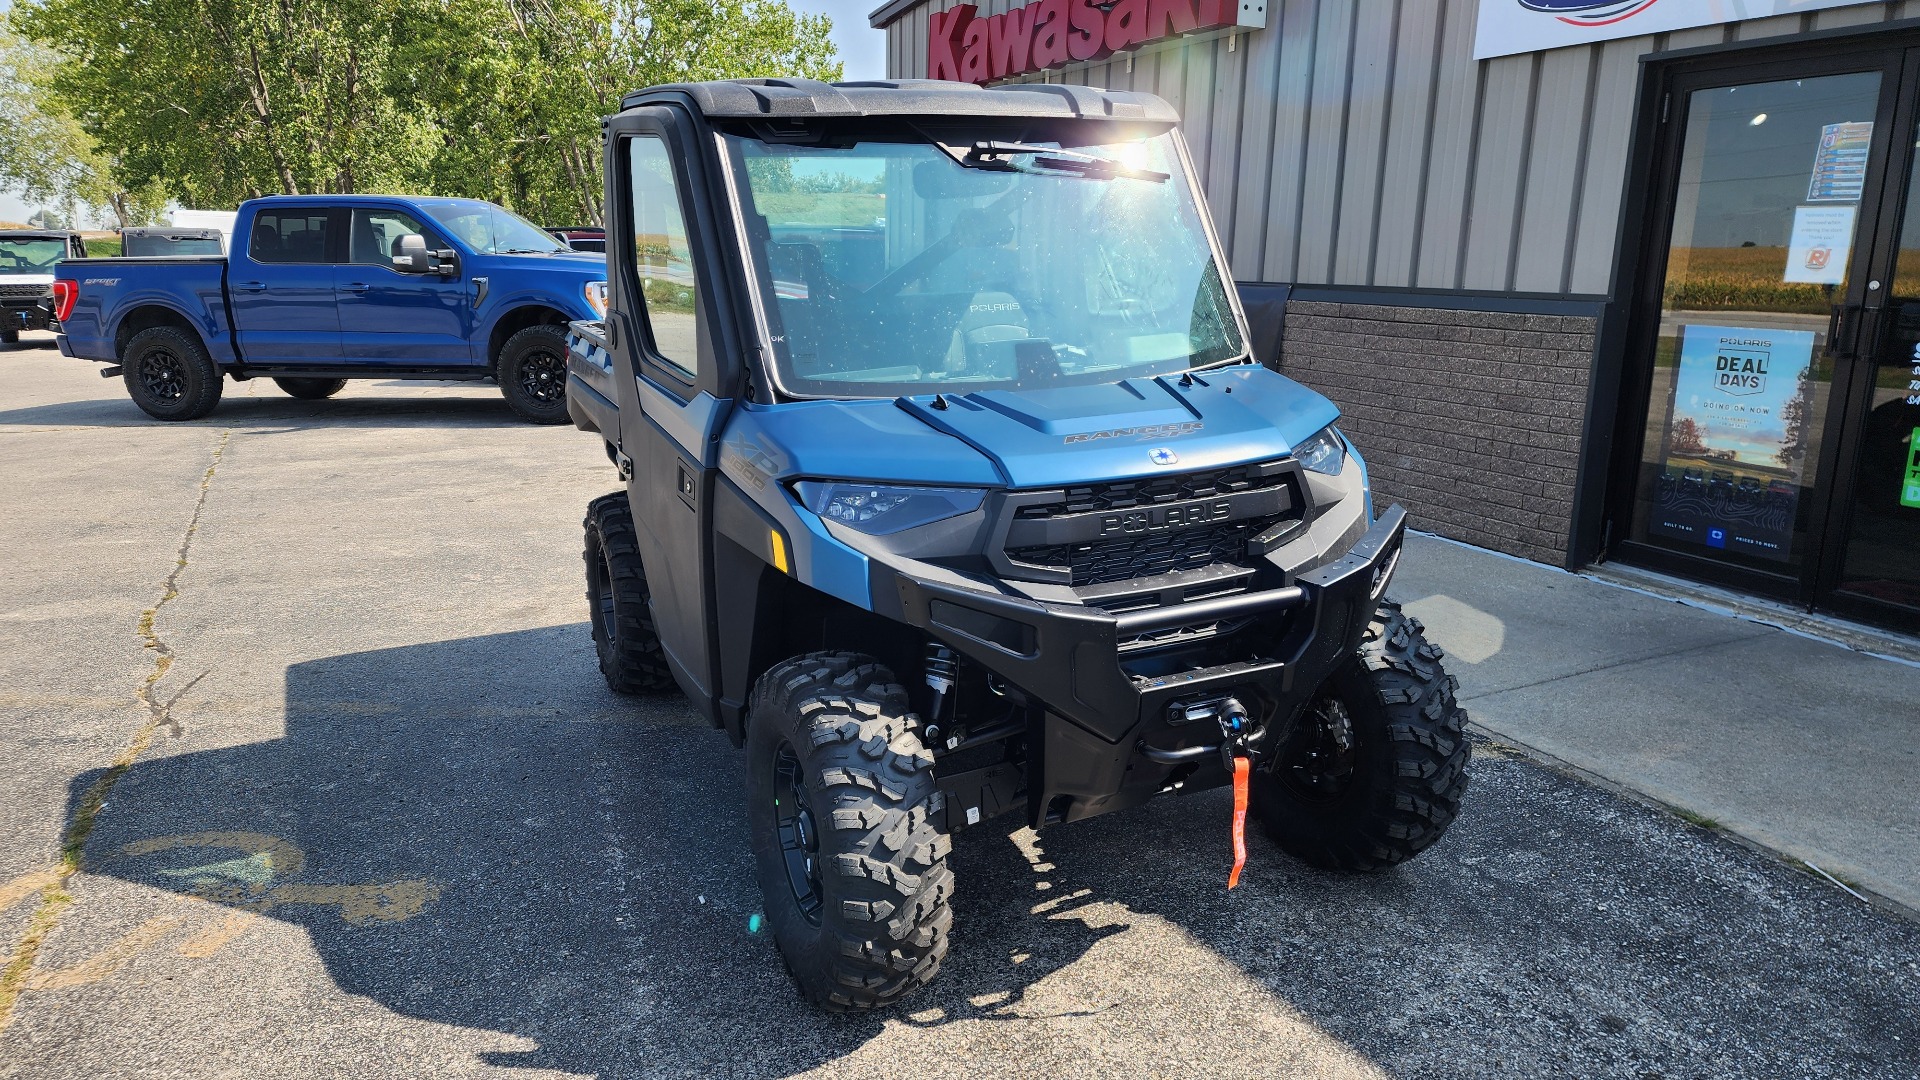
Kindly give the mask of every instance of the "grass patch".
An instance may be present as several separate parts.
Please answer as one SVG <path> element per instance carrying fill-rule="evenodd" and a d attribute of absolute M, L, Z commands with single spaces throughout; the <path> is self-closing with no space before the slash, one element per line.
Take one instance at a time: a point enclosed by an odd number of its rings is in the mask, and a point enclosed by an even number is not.
<path fill-rule="evenodd" d="M 1698 828 L 1709 831 L 1722 831 L 1723 825 L 1715 819 L 1684 808 L 1672 807 L 1672 813 L 1683 821 Z"/>

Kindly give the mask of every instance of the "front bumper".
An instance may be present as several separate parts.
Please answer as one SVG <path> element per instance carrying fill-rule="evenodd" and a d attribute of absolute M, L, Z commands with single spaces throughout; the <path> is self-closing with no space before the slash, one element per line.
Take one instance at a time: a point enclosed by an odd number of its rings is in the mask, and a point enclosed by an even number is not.
<path fill-rule="evenodd" d="M 47 309 L 40 298 L 8 298 L 0 303 L 0 321 L 10 330 L 43 330 L 49 327 L 49 317 Z"/>
<path fill-rule="evenodd" d="M 1220 742 L 1219 728 L 1175 722 L 1175 706 L 1232 695 L 1256 706 L 1271 729 L 1287 724 L 1315 695 L 1333 669 L 1355 650 L 1398 561 L 1405 529 L 1405 511 L 1396 504 L 1380 516 L 1345 555 L 1297 577 L 1287 586 L 1116 615 L 1086 606 L 1042 603 L 898 577 L 904 618 L 984 668 L 1036 706 L 1040 730 L 1028 732 L 1027 802 L 1030 824 L 1079 819 L 1140 803 L 1162 790 L 1177 771 L 1195 787 L 1225 780 L 1218 755 L 1192 755 L 1196 764 L 1169 763 L 1167 753 Z M 1195 647 L 1168 646 L 1126 651 L 1122 643 L 1190 628 L 1215 629 Z"/>

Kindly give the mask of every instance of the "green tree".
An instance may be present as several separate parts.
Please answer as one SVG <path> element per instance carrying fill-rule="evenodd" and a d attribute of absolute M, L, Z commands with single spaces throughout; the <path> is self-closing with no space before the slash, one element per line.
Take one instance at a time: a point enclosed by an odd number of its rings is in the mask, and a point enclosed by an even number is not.
<path fill-rule="evenodd" d="M 60 57 L 45 85 L 89 136 L 112 152 L 125 182 L 158 184 L 172 198 L 194 205 L 223 207 L 265 193 L 400 191 L 490 198 L 547 221 L 601 222 L 600 117 L 617 110 L 621 94 L 651 83 L 760 75 L 839 76 L 825 18 L 797 15 L 780 0 L 160 0 L 104 5 L 93 0 L 20 0 L 14 24 Z"/>
<path fill-rule="evenodd" d="M 46 80 L 60 62 L 57 55 L 15 35 L 0 24 L 0 190 L 13 190 L 29 201 L 59 207 L 65 219 L 76 219 L 80 210 L 110 214 L 119 227 L 152 223 L 165 202 L 155 185 L 125 183 L 115 160 L 99 151 L 94 140 L 48 90 Z"/>

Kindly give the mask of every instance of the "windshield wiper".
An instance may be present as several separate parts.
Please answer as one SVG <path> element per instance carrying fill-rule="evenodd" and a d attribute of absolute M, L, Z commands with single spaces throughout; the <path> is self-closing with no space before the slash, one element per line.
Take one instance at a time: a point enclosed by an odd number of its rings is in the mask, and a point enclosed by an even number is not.
<path fill-rule="evenodd" d="M 1170 179 L 1169 173 L 1132 167 L 1115 160 L 1064 149 L 1030 144 L 986 140 L 974 143 L 964 148 L 942 143 L 935 144 L 959 165 L 968 168 L 1023 172 L 1047 175 L 1073 175 L 1102 180 L 1124 178 L 1163 183 Z"/>

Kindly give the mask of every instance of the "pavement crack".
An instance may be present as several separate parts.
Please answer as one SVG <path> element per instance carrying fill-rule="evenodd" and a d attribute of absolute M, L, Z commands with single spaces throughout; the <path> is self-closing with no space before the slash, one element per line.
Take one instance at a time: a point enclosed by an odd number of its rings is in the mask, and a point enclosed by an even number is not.
<path fill-rule="evenodd" d="M 154 653 L 154 665 L 136 690 L 136 699 L 147 709 L 147 719 L 102 773 L 85 791 L 62 832 L 60 861 L 40 890 L 40 901 L 29 918 L 28 925 L 0 971 L 0 1033 L 10 1025 L 20 993 L 30 985 L 33 967 L 42 945 L 74 898 L 66 886 L 82 868 L 85 845 L 115 785 L 150 746 L 155 734 L 164 727 L 177 738 L 182 730 L 172 711 L 182 697 L 211 671 L 203 671 L 168 699 L 157 698 L 156 686 L 171 670 L 177 655 L 155 626 L 161 612 L 180 595 L 180 580 L 189 563 L 189 556 L 219 466 L 234 432 L 222 432 L 200 481 L 193 511 L 175 553 L 174 565 L 162 583 L 161 596 L 139 617 L 138 634 L 144 648 Z"/>

